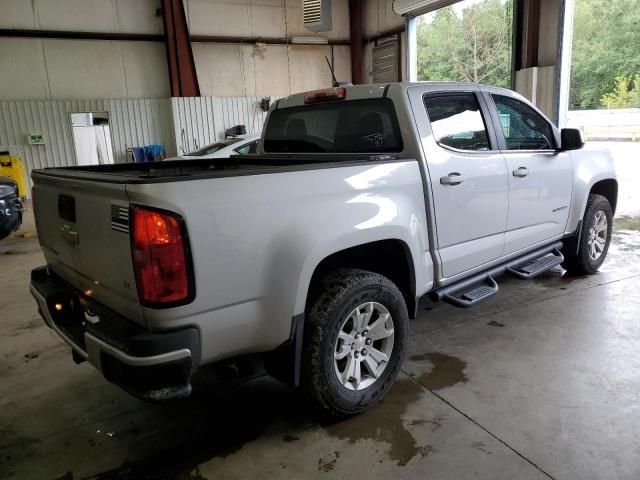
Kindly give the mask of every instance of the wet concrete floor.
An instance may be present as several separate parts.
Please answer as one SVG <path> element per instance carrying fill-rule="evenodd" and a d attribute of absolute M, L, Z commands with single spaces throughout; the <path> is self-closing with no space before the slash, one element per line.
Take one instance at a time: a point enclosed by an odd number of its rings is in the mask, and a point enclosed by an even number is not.
<path fill-rule="evenodd" d="M 429 305 L 411 325 L 409 352 L 400 377 L 384 401 L 375 410 L 346 421 L 332 423 L 312 412 L 301 395 L 263 376 L 236 387 L 211 383 L 204 374 L 196 382 L 194 395 L 182 401 L 158 405 L 142 403 L 107 382 L 88 364 L 74 365 L 67 347 L 41 322 L 27 288 L 29 271 L 44 262 L 35 237 L 15 236 L 0 243 L 0 479 L 153 479 L 318 478 L 541 479 L 640 479 L 640 293 L 640 194 L 621 178 L 620 209 L 610 255 L 599 274 L 589 277 L 567 277 L 560 268 L 529 282 L 502 277 L 498 296 L 466 311 L 442 304 Z M 633 162 L 640 158 L 640 144 L 613 144 L 619 174 L 640 170 Z M 32 217 L 27 218 L 23 231 L 33 231 Z"/>

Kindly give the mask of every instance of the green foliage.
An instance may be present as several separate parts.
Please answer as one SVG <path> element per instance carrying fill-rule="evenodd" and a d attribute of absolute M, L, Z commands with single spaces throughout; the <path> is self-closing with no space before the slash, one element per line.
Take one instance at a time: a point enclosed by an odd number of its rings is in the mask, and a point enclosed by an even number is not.
<path fill-rule="evenodd" d="M 601 106 L 608 108 L 636 108 L 640 107 L 640 74 L 636 74 L 633 79 L 633 81 L 629 78 L 623 75 L 615 77 L 615 85 L 614 90 L 603 95 L 600 100 Z"/>
<path fill-rule="evenodd" d="M 418 79 L 423 80 L 448 80 L 478 82 L 501 86 L 509 86 L 511 65 L 511 39 L 512 5 L 511 0 L 505 2 L 500 0 L 483 0 L 464 9 L 459 17 L 452 7 L 440 9 L 435 13 L 432 21 L 428 23 L 423 20 L 417 25 L 418 61 Z"/>
<path fill-rule="evenodd" d="M 601 108 L 606 94 L 615 95 L 607 98 L 612 102 L 610 108 L 620 108 L 614 106 L 613 97 L 617 99 L 615 104 L 626 105 L 623 100 L 627 95 L 619 89 L 625 87 L 618 78 L 625 77 L 628 85 L 632 77 L 635 91 L 640 87 L 635 77 L 640 71 L 640 2 L 636 0 L 576 0 L 575 5 L 570 101 L 570 108 Z"/>
<path fill-rule="evenodd" d="M 575 0 L 575 8 L 570 97 L 570 109 L 640 107 L 640 0 Z M 441 80 L 472 81 L 501 86 L 509 86 L 511 66 L 511 44 L 512 0 L 481 0 L 462 10 L 460 17 L 452 7 L 437 10 L 430 20 L 421 19 L 417 25 L 418 61 L 418 79 L 423 80 Z"/>

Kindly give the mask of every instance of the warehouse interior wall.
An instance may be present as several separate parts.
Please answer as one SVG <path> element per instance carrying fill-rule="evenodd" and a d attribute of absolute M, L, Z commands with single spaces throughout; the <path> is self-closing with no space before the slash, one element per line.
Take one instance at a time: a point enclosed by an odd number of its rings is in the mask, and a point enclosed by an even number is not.
<path fill-rule="evenodd" d="M 223 138 L 225 129 L 237 124 L 246 124 L 249 133 L 260 132 L 265 113 L 256 107 L 263 96 L 276 98 L 300 91 L 330 87 L 333 81 L 324 56 L 334 65 L 336 76 L 340 81 L 351 81 L 348 1 L 332 0 L 332 31 L 315 33 L 303 28 L 301 0 L 183 0 L 191 37 L 201 38 L 192 44 L 202 97 L 191 99 L 171 99 L 163 23 L 159 0 L 0 0 L 0 30 L 38 31 L 40 35 L 0 36 L 0 137 L 0 148 L 19 153 L 28 169 L 77 164 L 70 122 L 71 112 L 108 111 L 115 160 L 126 161 L 128 148 L 156 143 L 165 144 L 169 156 L 182 152 L 186 145 L 202 144 Z M 106 36 L 111 39 L 46 38 L 48 32 L 89 32 Z M 287 44 L 287 40 L 296 37 L 323 37 L 329 44 L 309 45 Z M 44 144 L 29 145 L 26 134 L 43 134 Z M 270 43 L 256 42 L 255 38 L 272 39 Z M 220 37 L 234 37 L 222 44 L 218 41 Z M 142 34 L 144 38 L 130 38 Z"/>
<path fill-rule="evenodd" d="M 350 81 L 350 46 L 344 45 L 215 44 L 195 41 L 192 45 L 201 92 L 204 96 L 253 95 L 267 95 L 282 96 L 301 91 L 330 87 L 332 83 L 330 72 L 326 64 L 325 57 L 333 61 L 338 81 Z M 219 36 L 279 38 L 304 37 L 319 37 L 332 41 L 348 42 L 349 37 L 349 21 L 348 0 L 332 0 L 332 31 L 317 33 L 305 29 L 303 25 L 301 0 L 184 0 L 191 36 Z"/>
<path fill-rule="evenodd" d="M 138 42 L 26 38 L 0 38 L 0 71 L 5 72 L 0 78 L 0 100 L 47 100 L 165 98 L 169 97 L 169 84 L 164 44 L 154 42 Z"/>
<path fill-rule="evenodd" d="M 0 75 L 0 100 L 166 98 L 170 96 L 165 46 L 163 42 L 26 38 L 4 38 L 0 39 L 0 71 L 12 73 Z M 192 45 L 202 96 L 281 96 L 301 91 L 331 86 L 331 76 L 324 57 L 333 61 L 337 77 L 342 81 L 350 81 L 350 49 L 348 45 L 297 45 L 251 44 L 239 42 L 235 44 L 196 42 Z M 303 28 L 301 0 L 184 0 L 191 36 L 223 36 L 241 38 L 263 38 L 319 37 L 347 42 L 349 38 L 348 2 L 339 0 L 332 1 L 332 30 L 318 34 Z M 95 32 L 126 34 L 163 34 L 162 16 L 155 14 L 160 5 L 159 0 L 0 0 L 0 29 L 16 29 Z"/>
<path fill-rule="evenodd" d="M 372 60 L 372 52 L 376 42 L 392 35 L 400 34 L 400 56 L 401 70 L 402 77 L 399 79 L 404 81 L 406 73 L 406 36 L 404 32 L 405 22 L 405 18 L 395 13 L 392 8 L 393 2 L 385 0 L 366 0 L 364 3 L 364 25 L 365 45 L 363 57 L 364 69 L 364 79 L 365 83 L 371 83 L 373 79 L 372 73 L 373 69 Z"/>
<path fill-rule="evenodd" d="M 15 100 L 163 98 L 170 96 L 164 43 L 158 42 L 80 40 L 1 37 L 0 42 L 0 82 L 0 100 Z M 72 31 L 111 33 L 163 34 L 162 18 L 156 16 L 158 0 L 31 0 L 0 0 L 0 29 Z"/>

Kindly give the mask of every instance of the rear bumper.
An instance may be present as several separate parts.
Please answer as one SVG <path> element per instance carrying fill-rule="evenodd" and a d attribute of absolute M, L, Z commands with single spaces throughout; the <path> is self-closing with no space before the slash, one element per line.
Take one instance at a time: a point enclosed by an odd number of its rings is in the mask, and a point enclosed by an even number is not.
<path fill-rule="evenodd" d="M 77 355 L 85 359 L 103 373 L 106 379 L 120 386 L 135 396 L 148 400 L 165 400 L 187 396 L 191 391 L 190 378 L 200 363 L 200 338 L 197 328 L 185 328 L 170 332 L 150 333 L 84 295 L 42 266 L 32 271 L 30 291 L 36 300 L 40 313 L 46 324 L 57 332 L 71 347 Z"/>

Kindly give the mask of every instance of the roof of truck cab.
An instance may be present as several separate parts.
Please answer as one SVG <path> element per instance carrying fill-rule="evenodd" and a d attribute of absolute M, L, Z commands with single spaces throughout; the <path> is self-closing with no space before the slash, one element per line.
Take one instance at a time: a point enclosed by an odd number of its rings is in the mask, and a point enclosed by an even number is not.
<path fill-rule="evenodd" d="M 502 93 L 513 96 L 518 94 L 506 88 L 492 86 L 469 82 L 439 81 L 421 81 L 419 82 L 401 82 L 355 85 L 344 86 L 347 93 L 346 100 L 356 100 L 372 98 L 382 98 L 390 88 L 398 88 L 404 90 L 414 87 L 428 87 L 431 92 L 458 90 L 466 88 L 481 89 L 497 93 Z M 306 94 L 324 89 L 315 90 L 297 93 L 282 98 L 278 100 L 275 108 L 284 108 L 304 105 L 304 97 Z"/>

